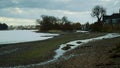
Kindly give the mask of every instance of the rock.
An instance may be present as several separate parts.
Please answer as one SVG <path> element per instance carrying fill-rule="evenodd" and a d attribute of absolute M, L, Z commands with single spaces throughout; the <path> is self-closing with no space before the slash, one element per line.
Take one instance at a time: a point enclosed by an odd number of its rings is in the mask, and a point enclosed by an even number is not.
<path fill-rule="evenodd" d="M 83 43 L 81 41 L 77 41 L 79 42 L 75 42 L 78 44 Z"/>
<path fill-rule="evenodd" d="M 68 46 L 74 46 L 76 45 L 70 44 L 65 45 Z"/>
<path fill-rule="evenodd" d="M 76 46 L 72 44 L 66 44 L 66 46 L 61 49 L 66 50 L 67 50 L 71 48 L 71 46 Z"/>
<path fill-rule="evenodd" d="M 63 47 L 62 50 L 67 50 L 71 48 L 71 47 L 67 45 L 68 46 Z"/>

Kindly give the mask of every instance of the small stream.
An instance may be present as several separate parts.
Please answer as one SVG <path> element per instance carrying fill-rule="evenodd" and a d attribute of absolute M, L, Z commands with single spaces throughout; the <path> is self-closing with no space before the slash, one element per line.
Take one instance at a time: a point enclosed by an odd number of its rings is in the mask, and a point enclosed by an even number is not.
<path fill-rule="evenodd" d="M 43 65 L 56 61 L 62 56 L 63 56 L 63 54 L 71 50 L 76 48 L 77 47 L 82 45 L 83 44 L 87 43 L 91 41 L 94 41 L 99 40 L 112 38 L 119 37 L 120 35 L 120 34 L 116 33 L 109 33 L 109 34 L 102 36 L 94 38 L 87 39 L 81 40 L 79 40 L 71 41 L 65 44 L 61 44 L 59 48 L 55 50 L 55 54 L 56 53 L 53 59 L 43 62 L 35 64 L 25 65 L 16 66 L 12 67 L 3 67 L 6 68 L 25 68 L 32 67 L 36 66 Z M 75 45 L 73 46 L 69 46 L 70 48 L 66 50 L 61 49 L 67 46 L 68 45 Z M 2 68 L 1 66 L 0 68 Z M 79 43 L 78 44 L 78 42 L 79 42 Z"/>

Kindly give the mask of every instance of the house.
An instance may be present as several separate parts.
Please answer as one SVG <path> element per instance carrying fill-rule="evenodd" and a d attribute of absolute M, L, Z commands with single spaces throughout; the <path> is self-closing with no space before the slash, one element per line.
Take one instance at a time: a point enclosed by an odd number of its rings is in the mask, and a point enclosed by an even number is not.
<path fill-rule="evenodd" d="M 110 24 L 115 24 L 120 23 L 120 11 L 119 9 L 119 13 L 115 13 L 111 15 L 107 15 L 103 16 L 103 22 L 108 24 L 112 23 Z"/>

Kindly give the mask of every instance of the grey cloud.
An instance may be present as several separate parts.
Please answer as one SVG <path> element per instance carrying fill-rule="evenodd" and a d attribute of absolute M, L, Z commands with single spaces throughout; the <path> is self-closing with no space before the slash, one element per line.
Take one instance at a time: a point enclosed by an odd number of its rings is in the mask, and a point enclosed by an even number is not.
<path fill-rule="evenodd" d="M 82 14 L 80 13 L 83 12 L 89 11 L 90 12 L 93 7 L 97 5 L 100 5 L 106 8 L 108 14 L 112 14 L 114 12 L 118 12 L 118 10 L 120 6 L 120 0 L 0 0 L 0 16 L 3 17 L 19 18 L 32 19 L 36 19 L 41 17 L 39 16 L 43 14 L 47 15 L 60 16 L 58 17 L 64 16 L 64 15 L 69 17 L 71 20 L 83 22 L 85 23 L 86 21 L 90 21 L 92 22 L 93 20 L 90 15 L 90 13 L 86 13 Z M 72 14 L 71 12 L 76 12 L 79 14 Z M 16 12 L 19 11 L 19 13 L 18 14 L 14 12 Z M 67 12 L 66 11 L 71 11 L 70 12 L 70 15 L 69 12 Z M 16 8 L 21 8 L 19 9 L 14 9 Z M 66 15 L 65 13 L 66 13 L 67 13 Z M 94 20 L 96 20 L 95 18 Z"/>
<path fill-rule="evenodd" d="M 61 10 L 65 10 L 76 11 L 84 11 L 89 10 L 97 4 L 99 4 L 103 2 L 99 0 L 88 0 L 90 1 L 84 0 L 61 0 L 63 1 L 58 0 L 0 0 L 0 8 L 6 8 L 13 7 L 28 8 L 39 8 L 50 9 L 59 10 L 57 9 Z M 19 2 L 17 3 L 15 3 L 15 1 Z"/>

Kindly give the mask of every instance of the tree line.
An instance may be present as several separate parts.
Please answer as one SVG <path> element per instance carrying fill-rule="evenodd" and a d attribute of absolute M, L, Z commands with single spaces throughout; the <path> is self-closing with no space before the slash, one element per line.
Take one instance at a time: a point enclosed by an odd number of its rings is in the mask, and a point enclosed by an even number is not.
<path fill-rule="evenodd" d="M 40 27 L 38 28 L 42 31 L 46 31 L 53 30 L 57 30 L 68 31 L 72 31 L 81 29 L 81 25 L 78 21 L 78 23 L 74 23 L 68 20 L 69 19 L 65 16 L 64 15 L 61 19 L 59 18 L 54 16 L 42 15 L 41 18 L 43 19 L 38 19 L 36 20 Z"/>
<path fill-rule="evenodd" d="M 111 23 L 112 24 L 103 22 L 103 16 L 106 15 L 106 9 L 103 7 L 98 5 L 94 7 L 91 12 L 92 12 L 91 15 L 93 17 L 97 18 L 97 21 L 91 24 L 87 23 L 83 25 L 82 25 L 79 23 L 74 23 L 68 20 L 69 19 L 65 16 L 63 16 L 60 20 L 60 18 L 53 16 L 43 15 L 42 14 L 41 19 L 38 19 L 36 20 L 38 24 L 39 22 L 39 28 L 38 26 L 39 30 L 43 31 L 56 30 L 68 31 L 72 31 L 77 30 L 84 29 L 84 25 L 85 26 L 85 30 L 90 31 L 106 32 L 110 32 L 119 31 L 120 33 L 120 20 L 119 23 L 115 24 Z"/>
<path fill-rule="evenodd" d="M 8 29 L 8 25 L 4 23 L 0 23 L 0 30 L 7 30 Z"/>

